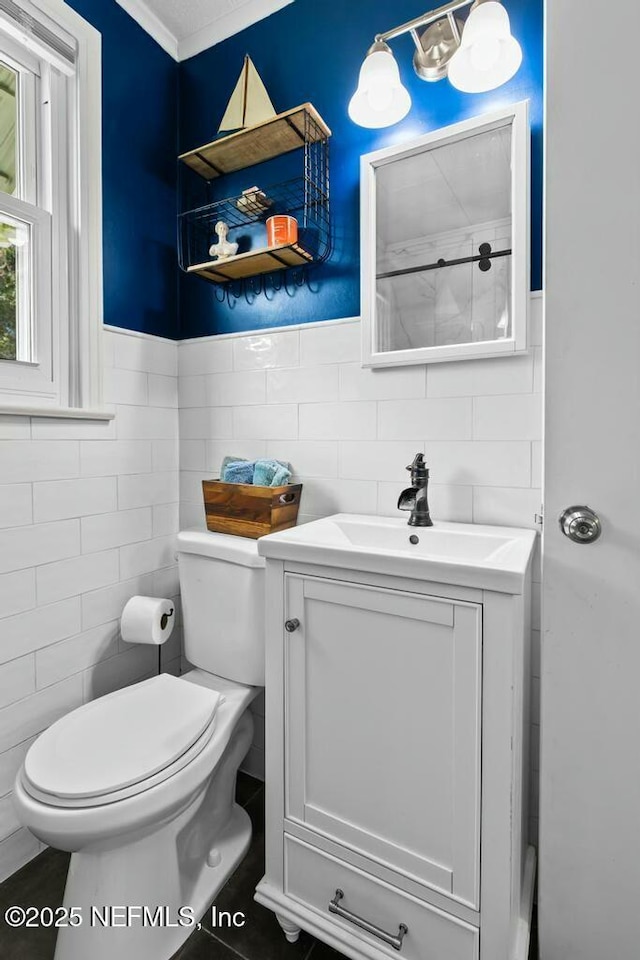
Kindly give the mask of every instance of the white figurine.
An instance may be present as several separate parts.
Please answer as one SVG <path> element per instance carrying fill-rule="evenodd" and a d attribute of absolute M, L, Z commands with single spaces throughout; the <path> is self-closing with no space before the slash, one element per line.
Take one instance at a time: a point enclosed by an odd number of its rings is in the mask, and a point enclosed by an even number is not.
<path fill-rule="evenodd" d="M 229 242 L 227 239 L 229 228 L 227 224 L 223 221 L 218 221 L 215 226 L 215 232 L 218 237 L 218 242 L 210 246 L 209 251 L 210 256 L 214 257 L 221 261 L 228 259 L 236 254 L 238 249 L 238 242 Z"/>

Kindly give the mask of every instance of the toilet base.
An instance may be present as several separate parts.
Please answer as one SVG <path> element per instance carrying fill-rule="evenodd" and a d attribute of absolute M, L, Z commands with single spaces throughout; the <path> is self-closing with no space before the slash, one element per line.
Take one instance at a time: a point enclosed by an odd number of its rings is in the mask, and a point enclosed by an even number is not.
<path fill-rule="evenodd" d="M 80 908 L 82 925 L 59 928 L 54 960 L 169 960 L 193 931 L 209 905 L 246 853 L 251 841 L 252 828 L 249 816 L 233 799 L 237 769 L 252 740 L 253 722 L 248 710 L 241 718 L 211 779 L 176 817 L 144 833 L 132 836 L 130 842 L 123 837 L 72 853 L 63 906 Z"/>
<path fill-rule="evenodd" d="M 118 903 L 98 904 L 93 896 L 88 897 L 85 885 L 86 875 L 81 864 L 72 865 L 64 903 L 65 907 L 80 906 L 83 919 L 82 927 L 59 929 L 54 960 L 112 960 L 117 957 L 121 960 L 169 960 L 193 931 L 214 898 L 245 855 L 251 841 L 251 822 L 245 811 L 235 804 L 229 823 L 215 846 L 222 856 L 218 867 L 207 868 L 201 879 L 201 883 L 189 898 L 189 902 L 178 906 L 191 906 L 195 923 L 190 926 L 180 926 L 176 909 L 168 904 L 147 903 L 150 915 L 148 923 L 159 917 L 163 926 L 142 926 L 137 916 L 131 919 L 131 926 L 124 926 L 128 919 L 123 908 L 137 907 L 125 895 Z M 113 921 L 113 926 L 101 926 L 103 916 Z M 157 907 L 168 907 L 165 911 L 160 911 L 153 917 Z M 105 913 L 105 905 L 116 909 Z M 91 916 L 91 907 L 95 908 L 93 922 Z M 83 855 L 74 853 L 72 860 Z"/>

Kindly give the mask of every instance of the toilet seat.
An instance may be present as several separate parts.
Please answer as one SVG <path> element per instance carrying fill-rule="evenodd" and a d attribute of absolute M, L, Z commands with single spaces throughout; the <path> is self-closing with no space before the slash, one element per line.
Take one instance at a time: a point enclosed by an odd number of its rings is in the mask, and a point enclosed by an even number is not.
<path fill-rule="evenodd" d="M 111 803 L 138 794 L 171 777 L 194 759 L 213 737 L 217 710 L 224 698 L 217 690 L 185 682 L 166 673 L 100 698 L 75 710 L 56 722 L 38 738 L 27 754 L 22 773 L 22 785 L 31 796 L 53 806 L 68 807 L 88 807 Z"/>

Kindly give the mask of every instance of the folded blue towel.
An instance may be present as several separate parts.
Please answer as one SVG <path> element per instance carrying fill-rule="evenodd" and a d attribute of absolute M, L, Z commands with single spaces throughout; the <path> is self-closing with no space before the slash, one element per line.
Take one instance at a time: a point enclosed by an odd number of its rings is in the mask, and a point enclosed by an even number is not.
<path fill-rule="evenodd" d="M 246 458 L 230 455 L 226 455 L 223 459 L 220 469 L 220 473 L 219 475 L 221 480 L 224 480 L 225 478 L 226 467 L 231 463 L 238 462 L 248 462 Z"/>
<path fill-rule="evenodd" d="M 291 477 L 291 472 L 286 465 L 279 461 L 268 459 L 260 459 L 255 462 L 254 467 L 253 481 L 255 485 L 270 486 L 278 486 L 287 484 Z"/>
<path fill-rule="evenodd" d="M 247 461 L 232 461 L 226 465 L 223 475 L 221 479 L 226 482 L 233 483 L 252 484 L 254 475 L 254 466 L 253 462 Z"/>
<path fill-rule="evenodd" d="M 266 486 L 278 486 L 288 484 L 292 474 L 289 462 L 265 458 L 254 461 L 249 461 L 244 458 L 231 456 L 224 456 L 220 471 L 220 479 L 226 482 L 245 483 Z"/>

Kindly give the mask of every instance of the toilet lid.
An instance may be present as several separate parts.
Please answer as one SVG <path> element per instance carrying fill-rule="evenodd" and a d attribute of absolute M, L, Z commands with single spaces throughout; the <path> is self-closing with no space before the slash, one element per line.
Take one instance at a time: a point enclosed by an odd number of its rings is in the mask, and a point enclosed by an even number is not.
<path fill-rule="evenodd" d="M 175 762 L 194 744 L 213 723 L 216 711 L 223 698 L 217 691 L 186 682 L 167 674 L 163 674 L 100 698 L 75 710 L 56 722 L 37 739 L 28 752 L 24 764 L 24 779 L 40 793 L 69 800 L 88 799 L 107 795 L 147 780 Z"/>

